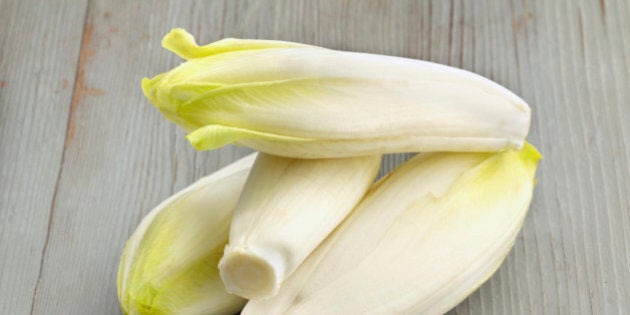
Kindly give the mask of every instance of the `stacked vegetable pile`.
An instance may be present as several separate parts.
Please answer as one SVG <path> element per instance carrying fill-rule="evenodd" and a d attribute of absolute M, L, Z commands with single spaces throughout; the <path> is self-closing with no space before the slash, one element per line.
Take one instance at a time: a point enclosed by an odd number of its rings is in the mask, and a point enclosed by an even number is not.
<path fill-rule="evenodd" d="M 164 37 L 162 45 L 188 61 L 141 84 L 146 96 L 167 118 L 186 130 L 191 144 L 199 150 L 214 149 L 230 143 L 248 146 L 261 152 L 242 159 L 197 182 L 162 203 L 145 217 L 126 245 L 119 268 L 118 291 L 121 307 L 126 314 L 234 314 L 241 310 L 241 314 L 436 314 L 448 311 L 488 279 L 508 254 L 522 225 L 533 194 L 535 169 L 540 156 L 533 146 L 525 142 L 530 120 L 530 109 L 522 99 L 492 81 L 466 71 L 423 61 L 395 57 L 337 51 L 290 42 L 227 39 L 199 47 L 189 33 L 177 28 Z M 382 153 L 422 152 L 374 184 Z"/>

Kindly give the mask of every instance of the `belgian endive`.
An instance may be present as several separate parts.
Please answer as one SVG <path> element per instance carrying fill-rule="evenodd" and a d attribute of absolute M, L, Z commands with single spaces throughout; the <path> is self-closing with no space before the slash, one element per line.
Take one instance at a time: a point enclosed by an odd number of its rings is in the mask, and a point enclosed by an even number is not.
<path fill-rule="evenodd" d="M 377 184 L 350 215 L 295 272 L 285 283 L 275 297 L 270 300 L 249 302 L 241 314 L 439 314 L 448 311 L 488 279 L 496 270 L 509 252 L 522 225 L 532 198 L 536 165 L 540 155 L 533 146 L 526 144 L 521 151 L 506 150 L 496 153 L 432 153 L 422 154 L 405 163 Z"/>
<path fill-rule="evenodd" d="M 186 130 L 188 139 L 197 150 L 215 149 L 232 142 L 275 155 L 302 158 L 344 157 L 385 153 L 432 151 L 494 151 L 506 148 L 520 148 L 529 129 L 530 109 L 524 101 L 505 88 L 485 78 L 467 71 L 429 62 L 390 56 L 338 51 L 290 42 L 261 40 L 224 39 L 204 46 L 198 46 L 191 35 L 181 29 L 174 29 L 163 38 L 162 45 L 187 61 L 172 70 L 142 81 L 144 94 L 166 117 Z"/>
<path fill-rule="evenodd" d="M 230 231 L 229 243 L 219 264 L 220 274 L 228 292 L 250 299 L 264 299 L 275 295 L 282 283 L 355 207 L 373 183 L 378 171 L 381 159 L 380 155 L 349 158 L 321 159 L 297 159 L 281 157 L 260 153 L 253 167 L 234 213 Z"/>
<path fill-rule="evenodd" d="M 205 315 L 234 314 L 242 308 L 246 301 L 240 297 L 227 293 L 220 279 L 218 265 L 228 238 L 230 219 L 256 155 L 250 155 L 209 176 L 201 179 L 160 204 L 143 219 L 126 244 L 120 264 L 118 278 L 118 295 L 121 308 L 125 314 L 170 314 Z"/>

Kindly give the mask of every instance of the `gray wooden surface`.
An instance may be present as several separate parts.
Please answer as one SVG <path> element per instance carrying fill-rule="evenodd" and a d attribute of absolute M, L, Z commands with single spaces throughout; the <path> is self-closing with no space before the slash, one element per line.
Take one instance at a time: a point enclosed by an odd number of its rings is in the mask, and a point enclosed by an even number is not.
<path fill-rule="evenodd" d="M 160 73 L 180 63 L 178 58 L 160 47 L 160 39 L 173 27 L 185 27 L 203 44 L 225 37 L 278 39 L 308 43 L 336 49 L 386 54 L 429 60 L 464 68 L 488 77 L 520 94 L 532 107 L 533 117 L 530 139 L 545 155 L 538 172 L 539 181 L 529 216 L 510 256 L 491 280 L 450 313 L 456 314 L 630 314 L 630 11 L 628 0 L 418 1 L 182 1 L 0 0 L 0 314 L 119 314 L 115 285 L 118 259 L 125 241 L 145 213 L 171 194 L 251 150 L 230 146 L 216 151 L 199 153 L 190 148 L 179 129 L 167 122 L 141 95 L 140 78 Z M 410 155 L 386 156 L 383 171 L 391 169 Z"/>

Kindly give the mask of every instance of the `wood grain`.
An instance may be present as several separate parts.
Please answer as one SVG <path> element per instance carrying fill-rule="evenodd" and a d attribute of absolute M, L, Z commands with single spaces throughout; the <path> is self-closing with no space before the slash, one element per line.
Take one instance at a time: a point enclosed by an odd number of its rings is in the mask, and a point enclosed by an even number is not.
<path fill-rule="evenodd" d="M 63 155 L 70 101 L 72 97 L 81 38 L 85 17 L 86 1 L 55 1 L 40 3 L 33 1 L 0 1 L 0 314 L 28 314 L 31 310 L 33 295 L 38 291 L 42 257 L 46 249 L 59 179 L 59 173 L 63 163 Z"/>
<path fill-rule="evenodd" d="M 181 62 L 177 57 L 160 47 L 161 37 L 173 27 L 185 27 L 203 44 L 226 37 L 278 39 L 313 44 L 335 49 L 387 54 L 434 61 L 474 71 L 511 89 L 532 105 L 533 117 L 529 140 L 543 153 L 535 196 L 528 218 L 510 256 L 490 280 L 449 314 L 629 314 L 630 310 L 630 125 L 630 4 L 626 0 L 420 1 L 293 1 L 157 1 L 152 4 L 120 0 L 52 1 L 34 3 L 0 0 L 0 264 L 0 314 L 118 314 L 115 282 L 117 263 L 124 243 L 144 214 L 169 195 L 248 152 L 248 148 L 228 147 L 211 152 L 195 153 L 185 141 L 183 132 L 165 120 L 141 95 L 139 79 L 165 71 Z M 412 155 L 386 155 L 381 175 Z"/>

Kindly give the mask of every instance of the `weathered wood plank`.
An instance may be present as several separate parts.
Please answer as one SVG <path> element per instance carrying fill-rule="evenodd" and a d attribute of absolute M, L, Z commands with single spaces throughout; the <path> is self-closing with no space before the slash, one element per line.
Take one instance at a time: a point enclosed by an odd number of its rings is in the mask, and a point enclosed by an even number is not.
<path fill-rule="evenodd" d="M 122 1 L 94 1 L 90 3 L 87 16 L 86 29 L 81 49 L 82 58 L 78 70 L 77 97 L 70 121 L 71 131 L 67 142 L 64 167 L 61 173 L 49 241 L 42 270 L 40 289 L 34 301 L 34 314 L 114 314 L 119 312 L 116 295 L 116 276 L 119 257 L 124 243 L 144 214 L 166 197 L 200 177 L 251 151 L 247 149 L 229 149 L 201 155 L 195 153 L 184 141 L 182 133 L 164 119 L 144 98 L 140 89 L 140 79 L 146 75 L 154 75 L 176 65 L 180 60 L 160 47 L 161 37 L 172 27 L 180 25 L 191 27 L 193 7 L 183 6 L 178 2 L 133 3 Z M 203 24 L 214 28 L 210 21 L 221 21 L 222 2 L 215 2 L 203 7 L 215 17 Z"/>
<path fill-rule="evenodd" d="M 0 1 L 0 314 L 29 314 L 33 296 L 37 289 L 42 256 L 48 237 L 48 228 L 63 152 L 69 110 L 87 1 L 5 1 Z"/>
<path fill-rule="evenodd" d="M 49 10 L 0 1 L 2 22 L 11 27 L 0 31 L 0 80 L 8 82 L 0 90 L 0 138 L 5 149 L 0 151 L 2 215 L 0 249 L 8 254 L 0 258 L 0 310 L 7 295 L 9 308 L 17 313 L 30 309 L 33 290 L 42 251 L 45 255 L 33 311 L 38 314 L 110 314 L 118 312 L 115 284 L 117 262 L 124 242 L 144 214 L 160 201 L 200 177 L 249 152 L 246 148 L 229 147 L 211 152 L 195 153 L 183 139 L 183 133 L 166 121 L 144 100 L 139 87 L 139 78 L 167 70 L 181 61 L 158 45 L 161 38 L 171 27 L 186 27 L 202 44 L 226 37 L 279 39 L 303 42 L 336 49 L 381 53 L 430 60 L 472 70 L 509 87 L 532 105 L 533 117 L 530 139 L 544 153 L 533 205 L 513 251 L 492 279 L 450 313 L 458 314 L 613 314 L 630 312 L 630 174 L 629 161 L 630 107 L 626 103 L 630 96 L 630 5 L 626 0 L 534 1 L 332 1 L 168 1 L 149 4 L 95 0 L 90 3 L 82 44 L 78 30 L 68 31 L 73 20 L 83 22 L 82 12 L 66 12 L 73 17 L 60 20 L 61 15 L 44 16 Z M 41 20 L 66 27 L 51 32 L 74 39 L 67 47 L 82 48 L 73 102 L 69 92 L 53 95 L 66 112 L 34 105 L 52 96 L 38 90 L 32 95 L 29 84 L 19 84 L 14 92 L 5 76 L 18 78 L 17 72 L 32 82 L 50 80 L 63 66 L 55 60 L 77 60 L 77 54 L 47 55 L 41 49 L 28 58 L 3 47 L 29 48 L 36 38 L 51 41 L 56 36 L 42 33 L 29 42 L 13 43 L 27 22 L 11 18 L 29 9 Z M 387 155 L 381 174 L 391 169 L 411 155 Z M 32 130 L 37 116 L 30 115 L 34 110 L 58 123 Z M 65 135 L 65 122 L 72 102 L 63 167 L 55 186 Z M 18 63 L 37 56 L 51 60 L 36 60 L 42 72 Z M 44 244 L 50 204 L 53 209 L 48 243 Z M 28 280 L 16 288 L 11 283 L 16 275 Z M 36 198 L 29 198 L 32 185 L 39 178 Z M 26 101 L 33 106 L 22 108 L 9 105 Z M 57 153 L 53 164 L 50 157 L 31 152 Z M 26 242 L 17 248 L 14 244 L 25 235 Z"/>
<path fill-rule="evenodd" d="M 627 32 L 623 37 L 620 31 L 629 27 L 627 20 L 609 20 L 611 15 L 603 15 L 605 2 L 585 1 L 557 1 L 549 2 L 520 3 L 496 29 L 514 29 L 514 47 L 492 45 L 494 50 L 517 54 L 516 66 L 519 82 L 513 89 L 532 105 L 534 116 L 530 138 L 542 150 L 544 157 L 539 172 L 539 181 L 533 206 L 514 250 L 496 276 L 466 302 L 457 308 L 458 313 L 469 313 L 566 314 L 615 314 L 627 312 L 630 308 L 628 285 L 630 274 L 627 248 L 630 244 L 628 236 L 628 161 L 627 157 L 628 141 L 624 138 L 624 120 L 630 109 L 622 103 L 628 96 L 628 65 Z M 628 14 L 621 3 L 608 4 Z M 496 292 L 507 289 L 508 301 Z"/>

